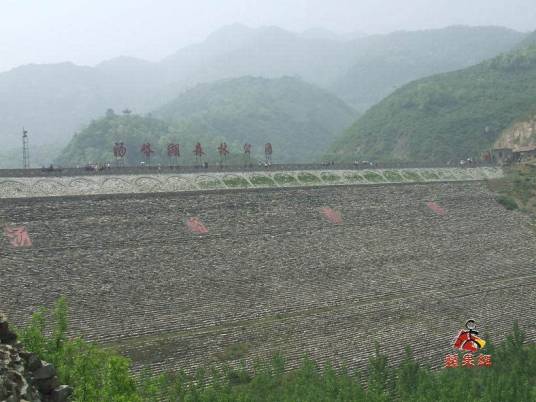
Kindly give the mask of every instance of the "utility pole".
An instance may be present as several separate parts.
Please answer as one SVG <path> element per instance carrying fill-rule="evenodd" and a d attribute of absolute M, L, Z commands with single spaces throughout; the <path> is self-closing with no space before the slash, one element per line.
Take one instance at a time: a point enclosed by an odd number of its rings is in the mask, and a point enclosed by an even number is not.
<path fill-rule="evenodd" d="M 22 132 L 23 156 L 23 168 L 25 169 L 29 169 L 30 165 L 29 144 L 28 135 L 28 131 L 23 128 Z"/>

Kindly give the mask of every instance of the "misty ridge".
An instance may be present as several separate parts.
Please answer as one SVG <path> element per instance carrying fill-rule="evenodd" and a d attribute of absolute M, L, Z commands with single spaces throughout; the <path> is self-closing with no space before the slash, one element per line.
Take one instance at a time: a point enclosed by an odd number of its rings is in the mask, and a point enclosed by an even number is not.
<path fill-rule="evenodd" d="M 156 63 L 130 57 L 119 57 L 100 63 L 94 67 L 80 66 L 70 63 L 25 65 L 0 74 L 0 130 L 4 143 L 4 151 L 0 155 L 0 166 L 19 166 L 20 133 L 23 125 L 30 130 L 34 164 L 47 163 L 55 159 L 75 134 L 89 125 L 92 120 L 102 118 L 109 107 L 118 113 L 127 108 L 142 115 L 157 111 L 198 85 L 248 76 L 270 79 L 289 77 L 326 92 L 342 105 L 344 120 L 328 125 L 332 127 L 342 127 L 339 133 L 327 132 L 327 138 L 319 143 L 328 144 L 353 123 L 348 118 L 348 111 L 352 109 L 353 120 L 399 87 L 411 81 L 431 75 L 465 68 L 510 50 L 523 41 L 527 34 L 506 28 L 454 26 L 438 29 L 411 32 L 401 31 L 383 35 L 366 35 L 362 33 L 339 35 L 323 29 L 313 29 L 297 34 L 274 26 L 255 28 L 234 24 L 215 31 L 203 42 L 183 48 Z M 308 143 L 307 134 L 300 134 L 301 142 L 292 142 L 297 149 Z M 210 114 L 210 98 L 197 106 Z M 280 98 L 270 99 L 274 103 L 293 94 L 279 93 Z M 238 121 L 234 114 L 229 122 L 231 126 Z M 271 127 L 262 131 L 269 135 Z M 179 109 L 174 115 L 183 115 Z"/>

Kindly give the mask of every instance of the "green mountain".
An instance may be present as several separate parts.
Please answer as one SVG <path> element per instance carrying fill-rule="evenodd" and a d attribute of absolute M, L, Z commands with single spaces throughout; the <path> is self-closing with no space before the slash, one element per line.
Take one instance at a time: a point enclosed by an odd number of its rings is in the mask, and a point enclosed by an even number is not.
<path fill-rule="evenodd" d="M 220 143 L 226 142 L 230 149 L 229 162 L 241 163 L 243 145 L 247 142 L 253 145 L 252 156 L 257 159 L 264 159 L 264 143 L 272 142 L 274 162 L 290 162 L 316 160 L 340 132 L 349 127 L 356 117 L 356 112 L 342 101 L 324 90 L 292 77 L 273 79 L 243 77 L 237 79 L 223 80 L 208 84 L 201 84 L 187 91 L 171 102 L 152 113 L 152 117 L 109 115 L 105 118 L 93 122 L 84 130 L 75 136 L 58 161 L 64 165 L 109 161 L 114 142 L 121 141 L 129 145 L 129 163 L 135 163 L 143 159 L 139 149 L 141 143 L 150 142 L 155 150 L 153 161 L 167 164 L 167 143 L 180 143 L 182 150 L 181 164 L 192 163 L 194 159 L 193 150 L 198 140 L 203 145 L 209 161 L 214 164 L 220 160 L 216 149 Z"/>
<path fill-rule="evenodd" d="M 146 113 L 167 103 L 186 90 L 198 84 L 250 75 L 268 78 L 279 78 L 283 76 L 296 76 L 330 91 L 351 105 L 363 111 L 392 91 L 394 87 L 429 74 L 462 68 L 511 49 L 524 38 L 525 34 L 501 28 L 478 28 L 458 27 L 416 32 L 397 32 L 386 35 L 337 37 L 326 32 L 293 33 L 276 27 L 266 27 L 254 29 L 239 25 L 233 25 L 218 30 L 201 43 L 183 48 L 159 62 L 151 63 L 134 58 L 120 57 L 92 67 L 82 67 L 69 63 L 23 66 L 0 74 L 0 130 L 4 147 L 20 147 L 22 125 L 29 129 L 33 156 L 38 157 L 43 144 L 65 145 L 75 131 L 108 108 L 122 110 L 127 107 L 138 113 Z"/>
<path fill-rule="evenodd" d="M 278 79 L 270 79 L 250 77 L 243 77 L 237 79 L 223 80 L 208 84 L 202 84 L 182 94 L 176 99 L 162 108 L 154 112 L 156 116 L 173 123 L 179 138 L 199 139 L 206 143 L 211 143 L 211 149 L 222 140 L 233 145 L 234 150 L 240 150 L 244 143 L 251 143 L 258 158 L 264 153 L 264 143 L 271 142 L 274 150 L 274 159 L 281 162 L 306 161 L 316 158 L 322 154 L 339 132 L 350 126 L 357 116 L 355 111 L 334 95 L 296 78 L 286 77 Z"/>
<path fill-rule="evenodd" d="M 163 136 L 169 134 L 171 130 L 167 123 L 149 116 L 129 115 L 117 115 L 110 109 L 105 117 L 92 121 L 87 127 L 75 135 L 56 160 L 56 165 L 69 166 L 84 165 L 90 163 L 104 163 L 113 161 L 113 147 L 116 142 L 123 142 L 127 148 L 126 160 L 127 164 L 137 164 L 144 159 L 141 150 L 141 145 L 148 142 L 152 144 L 152 148 L 157 150 L 156 142 Z M 156 161 L 160 161 L 161 153 L 151 156 Z"/>
<path fill-rule="evenodd" d="M 446 160 L 478 155 L 483 151 L 490 148 L 504 130 L 518 120 L 530 117 L 536 110 L 536 40 L 527 40 L 522 47 L 475 66 L 459 71 L 437 75 L 415 81 L 401 88 L 365 113 L 332 147 L 331 151 L 340 159 L 413 160 Z"/>

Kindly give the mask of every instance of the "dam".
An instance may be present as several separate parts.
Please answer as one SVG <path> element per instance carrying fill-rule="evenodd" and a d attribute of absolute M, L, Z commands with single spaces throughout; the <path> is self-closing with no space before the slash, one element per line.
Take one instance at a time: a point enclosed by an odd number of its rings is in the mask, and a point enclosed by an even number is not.
<path fill-rule="evenodd" d="M 195 174 L 20 177 L 0 177 L 0 214 L 4 228 L 25 228 L 32 243 L 15 248 L 6 234 L 0 241 L 0 308 L 15 324 L 24 325 L 39 306 L 51 306 L 62 295 L 69 302 L 71 334 L 114 348 L 132 359 L 135 371 L 146 369 L 155 372 L 183 369 L 188 372 L 211 364 L 252 365 L 255 360 L 281 353 L 291 368 L 307 355 L 322 363 L 331 362 L 335 367 L 363 368 L 373 352 L 375 341 L 394 362 L 402 358 L 406 344 L 411 346 L 418 361 L 440 368 L 445 354 L 452 352 L 452 340 L 468 318 L 475 319 L 482 334 L 497 342 L 503 340 L 516 319 L 531 342 L 536 341 L 536 312 L 531 302 L 536 299 L 536 236 L 521 213 L 509 211 L 496 202 L 484 181 L 502 176 L 499 168 L 300 171 Z"/>

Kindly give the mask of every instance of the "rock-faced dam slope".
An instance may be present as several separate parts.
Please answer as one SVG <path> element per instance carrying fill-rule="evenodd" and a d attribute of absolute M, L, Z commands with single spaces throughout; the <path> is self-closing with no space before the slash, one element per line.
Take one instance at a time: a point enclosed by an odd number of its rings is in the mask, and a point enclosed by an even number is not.
<path fill-rule="evenodd" d="M 351 368 L 365 366 L 378 340 L 383 351 L 396 360 L 404 354 L 404 346 L 411 345 L 417 358 L 438 368 L 447 354 L 452 352 L 452 339 L 468 318 L 475 319 L 482 334 L 500 342 L 518 320 L 529 341 L 536 342 L 536 236 L 520 213 L 505 210 L 481 181 L 451 182 L 423 183 L 204 191 L 0 199 L 0 215 L 8 228 L 25 226 L 32 246 L 14 248 L 6 235 L 0 241 L 0 307 L 13 321 L 26 320 L 40 305 L 50 306 L 61 294 L 67 297 L 70 307 L 72 332 L 113 347 L 134 359 L 134 370 L 194 369 L 208 364 L 247 362 L 281 352 L 293 366 L 305 355 Z"/>

